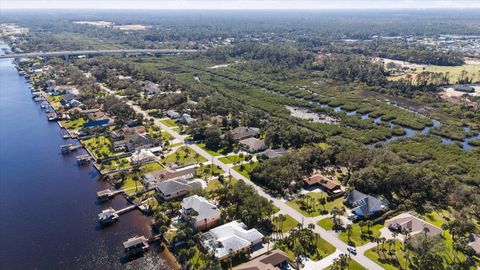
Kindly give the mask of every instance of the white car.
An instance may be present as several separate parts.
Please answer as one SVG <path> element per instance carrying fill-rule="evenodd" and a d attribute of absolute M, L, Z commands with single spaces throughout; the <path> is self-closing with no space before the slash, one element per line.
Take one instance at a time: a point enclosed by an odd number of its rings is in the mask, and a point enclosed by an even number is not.
<path fill-rule="evenodd" d="M 347 249 L 350 253 L 356 255 L 357 253 L 357 252 L 356 248 L 352 246 L 348 246 Z"/>

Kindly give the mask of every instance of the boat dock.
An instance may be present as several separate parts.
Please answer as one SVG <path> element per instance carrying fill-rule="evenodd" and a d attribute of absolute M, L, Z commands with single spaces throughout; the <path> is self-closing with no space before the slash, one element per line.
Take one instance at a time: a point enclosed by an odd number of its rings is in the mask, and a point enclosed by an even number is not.
<path fill-rule="evenodd" d="M 128 212 L 136 208 L 138 208 L 143 211 L 144 210 L 140 207 L 146 202 L 152 198 L 149 198 L 139 203 L 128 206 L 119 210 L 115 210 L 111 207 L 105 210 L 98 214 L 98 220 L 102 225 L 106 225 L 112 223 L 118 219 L 120 215 Z"/>
<path fill-rule="evenodd" d="M 77 164 L 80 166 L 87 165 L 92 159 L 92 157 L 87 154 L 83 154 L 83 155 L 76 156 Z M 98 196 L 98 193 L 97 194 Z"/>
<path fill-rule="evenodd" d="M 60 146 L 61 152 L 62 154 L 66 154 L 77 150 L 83 147 L 83 145 L 79 144 L 80 145 L 66 144 Z"/>
<path fill-rule="evenodd" d="M 126 191 L 124 190 L 119 190 L 113 191 L 109 189 L 105 189 L 97 192 L 97 198 L 100 200 L 107 200 L 118 194 L 123 193 Z"/>

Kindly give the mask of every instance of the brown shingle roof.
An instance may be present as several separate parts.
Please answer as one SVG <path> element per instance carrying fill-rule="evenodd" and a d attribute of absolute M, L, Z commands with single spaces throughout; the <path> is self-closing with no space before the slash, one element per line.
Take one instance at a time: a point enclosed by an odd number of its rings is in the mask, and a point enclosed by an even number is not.
<path fill-rule="evenodd" d="M 324 183 L 323 180 L 320 184 L 326 189 L 330 191 L 333 191 L 341 188 L 340 184 L 338 184 L 330 180 L 326 180 Z"/>
<path fill-rule="evenodd" d="M 308 185 L 312 185 L 322 183 L 320 182 L 328 180 L 327 178 L 320 174 L 315 174 L 311 176 L 303 178 L 303 181 Z"/>
<path fill-rule="evenodd" d="M 265 254 L 254 259 L 250 261 L 235 268 L 235 270 L 275 270 L 279 269 L 277 266 L 289 260 L 288 256 L 280 250 L 274 250 L 269 254 Z"/>

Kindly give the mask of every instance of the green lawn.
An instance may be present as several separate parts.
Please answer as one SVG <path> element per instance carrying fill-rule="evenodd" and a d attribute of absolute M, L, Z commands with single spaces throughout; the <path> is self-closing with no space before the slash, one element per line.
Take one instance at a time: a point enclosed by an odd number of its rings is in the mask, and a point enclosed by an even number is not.
<path fill-rule="evenodd" d="M 185 146 L 178 148 L 176 152 L 162 159 L 162 162 L 169 164 L 170 163 L 175 163 L 182 166 L 184 165 L 188 165 L 205 162 L 207 161 L 205 158 L 199 155 L 195 157 L 195 151 L 189 147 Z"/>
<path fill-rule="evenodd" d="M 249 163 L 241 165 L 234 166 L 233 169 L 239 173 L 243 176 L 249 179 L 250 179 L 250 175 L 249 174 L 258 164 L 258 162 L 256 162 L 252 164 Z"/>
<path fill-rule="evenodd" d="M 317 245 L 316 243 L 318 253 L 308 254 L 307 255 L 311 260 L 316 261 L 317 261 L 328 256 L 335 252 L 336 248 L 329 243 L 323 239 L 317 234 L 318 238 L 316 239 L 312 239 L 312 243 L 313 242 L 317 241 Z M 293 251 L 283 246 L 278 247 L 283 250 L 292 261 L 295 261 L 295 256 Z"/>
<path fill-rule="evenodd" d="M 246 160 L 248 156 L 249 155 L 244 155 L 240 157 L 239 155 L 232 155 L 228 156 L 219 158 L 219 160 L 226 164 L 231 164 L 235 162 L 242 162 Z"/>
<path fill-rule="evenodd" d="M 383 228 L 383 225 L 377 224 L 370 228 L 370 235 L 367 231 L 367 227 L 365 225 L 363 228 L 363 232 L 358 224 L 353 224 L 350 238 L 351 242 L 349 242 L 348 235 L 347 231 L 343 231 L 339 233 L 339 239 L 348 244 L 352 244 L 355 246 L 360 246 L 370 242 L 373 237 L 380 237 L 380 229 Z M 333 230 L 333 220 L 329 217 L 320 220 L 317 224 L 321 227 L 327 230 Z"/>
<path fill-rule="evenodd" d="M 69 130 L 77 130 L 83 127 L 83 124 L 86 122 L 84 118 L 80 118 L 76 120 L 72 120 L 60 121 L 60 124 L 64 127 Z"/>
<path fill-rule="evenodd" d="M 225 155 L 229 154 L 232 150 L 233 149 L 227 148 L 225 148 L 217 150 L 217 151 L 207 148 L 205 144 L 203 143 L 196 144 L 203 149 L 208 153 L 213 156 L 218 156 Z"/>
<path fill-rule="evenodd" d="M 275 231 L 287 232 L 291 230 L 293 228 L 297 226 L 298 222 L 289 215 L 284 215 L 286 219 L 283 223 L 278 222 L 274 222 L 274 225 Z"/>
<path fill-rule="evenodd" d="M 392 254 L 388 254 L 389 246 L 386 242 L 384 245 L 384 251 L 380 246 L 378 254 L 377 252 L 377 248 L 375 247 L 366 251 L 364 255 L 369 258 L 373 261 L 380 265 L 387 270 L 396 270 L 401 268 L 406 269 L 407 263 L 405 258 L 401 249 L 403 245 L 398 239 L 395 244 L 395 249 L 392 245 L 391 247 Z M 395 251 L 395 253 L 392 252 Z"/>
<path fill-rule="evenodd" d="M 157 162 L 153 162 L 146 164 L 142 166 L 141 167 L 142 172 L 147 173 L 163 169 L 164 167 L 160 164 Z"/>
<path fill-rule="evenodd" d="M 163 119 L 161 120 L 160 121 L 160 122 L 168 127 L 176 127 L 177 125 L 176 126 L 176 121 L 171 119 Z"/>
<path fill-rule="evenodd" d="M 318 225 L 326 230 L 332 230 L 334 224 L 333 223 L 332 219 L 329 217 L 321 219 L 318 223 L 317 221 L 317 225 Z"/>
<path fill-rule="evenodd" d="M 211 193 L 224 186 L 223 185 L 218 179 L 212 179 L 208 181 L 207 186 L 204 190 L 207 193 Z"/>
<path fill-rule="evenodd" d="M 351 270 L 366 270 L 366 268 L 365 268 L 359 264 L 359 263 L 352 259 L 350 259 L 349 262 L 349 267 L 346 269 Z M 325 270 L 331 270 L 334 268 L 330 266 L 330 267 L 325 268 Z"/>
<path fill-rule="evenodd" d="M 48 100 L 50 104 L 53 108 L 53 109 L 57 110 L 61 108 L 62 106 L 60 102 L 61 98 L 62 100 L 62 95 L 55 96 L 47 95 L 46 94 L 46 99 Z"/>
<path fill-rule="evenodd" d="M 323 207 L 318 200 L 321 198 L 326 198 L 329 196 L 323 192 L 309 192 L 303 199 L 299 197 L 293 200 L 287 202 L 287 204 L 293 208 L 298 212 L 305 216 L 316 216 L 320 215 L 322 210 L 331 211 L 335 207 L 340 208 L 338 209 L 344 208 L 343 202 L 343 198 L 341 197 L 329 202 L 327 201 Z M 304 202 L 302 205 L 302 201 Z"/>
<path fill-rule="evenodd" d="M 376 224 L 372 227 L 370 229 L 370 233 L 367 232 L 367 226 L 363 227 L 363 232 L 358 224 L 353 224 L 350 239 L 350 241 L 348 237 L 348 233 L 345 231 L 340 232 L 339 237 L 339 239 L 348 244 L 352 244 L 355 246 L 360 246 L 368 243 L 372 241 L 374 237 L 379 237 L 381 233 L 380 232 L 379 230 L 384 227 L 384 226 L 380 224 Z"/>
<path fill-rule="evenodd" d="M 429 65 L 425 65 L 425 68 L 420 67 L 416 69 L 413 73 L 419 74 L 423 71 L 433 72 L 438 73 L 449 73 L 450 83 L 456 83 L 462 71 L 465 70 L 468 72 L 468 75 L 476 74 L 480 68 L 480 64 L 467 64 L 460 66 L 443 66 Z M 392 76 L 388 78 L 391 80 L 398 80 L 405 77 L 407 75 L 402 75 L 400 76 Z M 479 78 L 474 78 L 474 82 L 480 80 Z"/>
<path fill-rule="evenodd" d="M 202 167 L 197 168 L 196 173 L 198 177 L 204 178 L 210 176 L 217 176 L 225 173 L 224 172 L 224 171 L 216 165 L 210 164 L 206 165 L 205 165 Z"/>
<path fill-rule="evenodd" d="M 122 189 L 129 189 L 125 192 L 129 195 L 136 193 L 136 191 L 135 186 L 137 189 L 137 191 L 141 191 L 143 188 L 143 186 L 140 180 L 136 181 L 136 184 L 135 182 L 132 178 L 132 176 L 128 176 L 121 187 L 119 188 Z"/>
<path fill-rule="evenodd" d="M 100 137 L 96 137 L 80 141 L 98 158 L 105 158 L 117 155 L 122 153 L 123 152 L 116 153 L 112 152 L 111 149 L 111 141 L 107 138 L 104 136 L 98 136 Z"/>
<path fill-rule="evenodd" d="M 129 167 L 131 165 L 127 158 L 121 158 L 119 159 L 113 160 L 107 163 L 102 164 L 101 163 L 100 168 L 103 174 L 104 173 L 112 171 Z"/>
<path fill-rule="evenodd" d="M 437 211 L 432 211 L 432 212 L 421 215 L 422 218 L 426 221 L 440 228 L 443 224 L 447 222 L 446 218 L 447 219 L 450 219 L 451 217 L 450 213 L 446 210 L 439 210 Z M 441 255 L 447 260 L 451 260 L 449 259 L 453 257 L 454 252 L 453 251 L 453 240 L 451 235 L 449 231 L 444 231 L 442 234 L 445 240 L 445 243 L 446 249 Z M 466 256 L 462 253 L 460 251 L 457 255 L 460 260 L 463 260 Z"/>

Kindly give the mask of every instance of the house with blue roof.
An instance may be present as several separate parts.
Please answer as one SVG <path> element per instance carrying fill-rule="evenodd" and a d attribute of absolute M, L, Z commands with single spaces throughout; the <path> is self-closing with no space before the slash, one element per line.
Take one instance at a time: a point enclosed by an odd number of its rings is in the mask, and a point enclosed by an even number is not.
<path fill-rule="evenodd" d="M 352 190 L 346 197 L 346 204 L 352 208 L 352 213 L 361 218 L 368 218 L 373 216 L 383 211 L 386 207 L 385 202 L 371 195 L 365 194 L 356 190 Z"/>

